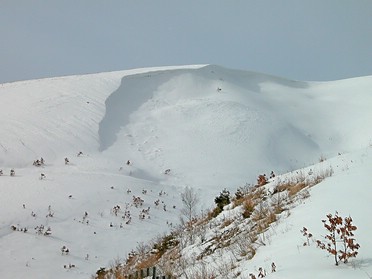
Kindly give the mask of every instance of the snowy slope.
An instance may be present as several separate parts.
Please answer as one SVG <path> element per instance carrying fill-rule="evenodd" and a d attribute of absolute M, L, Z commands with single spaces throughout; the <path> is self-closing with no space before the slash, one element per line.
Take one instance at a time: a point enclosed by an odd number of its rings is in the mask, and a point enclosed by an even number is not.
<path fill-rule="evenodd" d="M 153 169 L 155 175 L 168 168 L 173 169 L 169 183 L 183 183 L 204 188 L 211 184 L 212 190 L 216 182 L 230 187 L 252 180 L 258 173 L 273 170 L 280 172 L 289 171 L 318 161 L 321 156 L 326 157 L 357 149 L 368 144 L 372 135 L 367 123 L 371 121 L 370 107 L 372 96 L 367 91 L 372 81 L 370 77 L 330 83 L 317 83 L 295 82 L 249 72 L 233 71 L 214 66 L 209 66 L 191 71 L 185 70 L 175 73 L 167 73 L 167 81 L 163 82 L 165 73 L 157 73 L 141 80 L 141 92 L 131 81 L 142 77 L 128 77 L 129 82 L 124 78 L 120 87 L 110 97 L 106 103 L 107 115 L 115 108 L 109 104 L 124 104 L 130 102 L 133 92 L 146 95 L 136 111 L 126 108 L 118 118 L 126 119 L 116 135 L 118 139 L 115 146 L 106 149 L 107 153 L 116 154 L 122 150 L 134 157 L 141 156 L 145 164 L 152 163 L 145 169 Z M 110 138 L 110 130 L 104 135 Z"/>
<path fill-rule="evenodd" d="M 315 163 L 322 157 L 330 158 L 342 153 L 354 152 L 369 145 L 372 139 L 372 130 L 368 127 L 372 120 L 370 89 L 372 84 L 372 76 L 323 83 L 291 81 L 257 73 L 233 70 L 211 65 L 144 69 L 0 84 L 0 115 L 2 131 L 0 135 L 0 165 L 5 175 L 0 178 L 0 250 L 0 278 L 87 278 L 101 266 L 108 266 L 110 260 L 124 256 L 140 242 L 148 240 L 169 229 L 169 224 L 178 221 L 179 192 L 187 185 L 197 188 L 202 198 L 204 209 L 213 205 L 213 198 L 225 187 L 233 190 L 247 182 L 254 182 L 257 174 L 273 170 L 277 173 L 284 173 Z M 51 236 L 36 235 L 34 228 L 40 225 L 51 226 Z M 143 197 L 144 205 L 136 209 L 132 203 L 133 195 Z M 141 210 L 150 207 L 150 219 L 140 220 L 138 216 Z M 47 161 L 44 167 L 34 167 L 31 162 L 42 157 Z M 127 225 L 122 217 L 127 208 L 131 212 L 132 222 Z M 28 229 L 27 233 L 10 230 L 12 225 Z M 69 255 L 61 255 L 61 246 L 67 246 L 71 251 Z M 120 205 L 121 210 L 117 217 L 111 212 L 115 205 Z M 16 177 L 9 177 L 9 168 L 16 168 Z M 70 158 L 70 165 L 64 165 L 63 157 Z M 64 269 L 67 264 L 75 264 L 76 268 Z M 46 173 L 46 179 L 40 180 L 40 173 Z M 168 175 L 163 174 L 166 169 L 172 170 Z M 160 206 L 153 204 L 159 198 Z M 82 156 L 75 156 L 80 151 L 84 152 Z M 125 165 L 128 159 L 132 165 Z M 54 217 L 46 217 L 51 212 Z"/>
<path fill-rule="evenodd" d="M 370 177 L 372 160 L 372 147 L 367 147 L 351 154 L 342 155 L 326 161 L 324 164 L 332 167 L 334 174 L 310 190 L 310 197 L 292 211 L 289 217 L 280 221 L 268 232 L 269 236 L 265 247 L 260 247 L 256 256 L 251 262 L 247 262 L 242 265 L 243 274 L 247 275 L 252 272 L 256 274 L 258 267 L 263 266 L 269 273 L 271 269 L 270 265 L 273 260 L 277 266 L 277 273 L 268 275 L 268 278 L 301 278 L 305 279 L 316 278 L 340 278 L 371 278 L 372 272 L 372 243 L 369 238 L 372 227 L 370 215 L 371 210 L 370 199 L 372 194 Z M 315 239 L 323 240 L 323 236 L 327 233 L 321 221 L 326 219 L 327 214 L 335 215 L 336 210 L 341 217 L 351 216 L 358 229 L 355 233 L 355 238 L 361 247 L 358 256 L 346 265 L 341 263 L 340 266 L 336 266 L 332 255 L 316 247 Z M 314 235 L 309 247 L 301 245 L 307 240 L 300 232 L 304 226 Z"/>
<path fill-rule="evenodd" d="M 232 203 L 225 207 L 224 211 L 205 225 L 194 227 L 194 239 L 191 243 L 187 240 L 189 235 L 176 232 L 177 238 L 183 244 L 180 252 L 181 258 L 173 257 L 174 261 L 172 269 L 177 278 L 198 278 L 202 273 L 204 278 L 252 278 L 248 275 L 252 274 L 258 278 L 260 267 L 267 272 L 267 278 L 280 279 L 336 278 L 340 279 L 353 278 L 371 278 L 372 270 L 371 256 L 372 246 L 370 239 L 370 231 L 372 227 L 370 220 L 371 205 L 370 207 L 371 189 L 370 175 L 372 160 L 372 147 L 370 146 L 352 153 L 341 155 L 314 165 L 285 174 L 277 176 L 265 186 L 272 191 L 276 185 L 303 176 L 308 179 L 327 170 L 332 170 L 333 174 L 320 183 L 306 190 L 309 196 L 304 192 L 296 198 L 290 198 L 290 203 L 281 206 L 286 209 L 281 213 L 276 215 L 276 219 L 267 230 L 257 236 L 257 240 L 253 244 L 249 241 L 257 223 L 251 221 L 254 217 L 242 218 L 243 207 Z M 357 228 L 355 235 L 356 241 L 361 247 L 356 258 L 351 258 L 347 264 L 341 263 L 335 267 L 334 257 L 323 250 L 317 248 L 316 240 L 324 240 L 324 236 L 328 233 L 321 222 L 329 213 L 333 215 L 337 212 L 342 218 L 351 216 Z M 262 202 L 263 206 L 270 207 L 271 202 L 275 202 L 278 197 L 267 195 Z M 301 231 L 305 227 L 314 236 L 308 241 Z M 166 270 L 171 260 L 160 260 L 160 265 Z M 249 247 L 254 247 L 255 251 L 254 258 L 250 259 Z M 271 272 L 271 265 L 274 261 L 276 268 L 276 272 Z M 338 242 L 338 249 L 342 249 L 342 244 Z M 280 193 L 284 201 L 285 193 Z M 258 204 L 255 210 L 261 210 Z M 169 255 L 178 255 L 174 251 Z"/>

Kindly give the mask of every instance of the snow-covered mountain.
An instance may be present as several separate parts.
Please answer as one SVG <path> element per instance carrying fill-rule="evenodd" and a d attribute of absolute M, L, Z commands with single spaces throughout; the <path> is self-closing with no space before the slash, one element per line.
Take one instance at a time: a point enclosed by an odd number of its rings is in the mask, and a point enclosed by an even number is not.
<path fill-rule="evenodd" d="M 4 173 L 0 178 L 0 249 L 0 278 L 87 278 L 102 266 L 108 266 L 113 259 L 123 258 L 137 245 L 169 230 L 171 225 L 178 222 L 181 191 L 187 186 L 195 188 L 200 195 L 203 209 L 209 209 L 213 204 L 214 197 L 225 187 L 233 191 L 246 183 L 254 182 L 258 174 L 273 171 L 278 174 L 290 172 L 316 163 L 325 158 L 331 159 L 333 168 L 340 164 L 346 171 L 329 179 L 332 191 L 321 190 L 310 199 L 317 208 L 329 200 L 337 184 L 353 169 L 351 176 L 361 176 L 358 186 L 345 191 L 361 198 L 346 214 L 372 211 L 366 200 L 371 191 L 367 190 L 366 164 L 371 162 L 370 146 L 372 142 L 372 93 L 372 76 L 329 82 L 311 82 L 293 81 L 257 73 L 227 69 L 213 65 L 153 68 L 0 84 L 0 167 Z M 365 250 L 363 264 L 372 273 L 369 259 L 372 255 Z M 50 225 L 51 235 L 36 234 L 42 224 L 46 230 Z M 309 205 L 305 211 L 293 211 L 303 218 L 308 218 Z M 150 206 L 150 215 L 143 220 L 138 216 Z M 144 205 L 136 207 L 132 197 L 141 197 Z M 46 163 L 38 167 L 32 163 L 42 157 Z M 287 237 L 284 232 L 275 243 L 281 249 L 281 239 Z M 297 219 L 288 219 L 291 227 L 297 226 Z M 270 247 L 265 247 L 264 260 L 271 252 Z M 63 245 L 69 249 L 68 256 L 61 252 Z M 8 174 L 13 167 L 16 174 L 13 178 Z M 361 227 L 368 226 L 360 215 Z M 349 168 L 357 159 L 359 167 Z M 64 163 L 65 156 L 70 160 L 69 165 Z M 41 179 L 41 172 L 47 177 Z"/>

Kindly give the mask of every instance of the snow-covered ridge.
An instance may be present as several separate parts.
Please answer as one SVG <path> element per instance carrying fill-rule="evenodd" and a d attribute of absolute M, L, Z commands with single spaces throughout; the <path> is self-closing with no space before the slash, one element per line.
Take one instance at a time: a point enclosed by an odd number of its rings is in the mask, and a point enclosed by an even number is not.
<path fill-rule="evenodd" d="M 139 150 L 144 164 L 149 163 L 156 174 L 167 168 L 172 168 L 177 178 L 191 184 L 210 185 L 217 181 L 230 185 L 234 185 L 244 182 L 241 180 L 268 169 L 274 169 L 280 172 L 289 171 L 318 161 L 321 156 L 327 157 L 357 149 L 368 145 L 372 137 L 372 131 L 367 127 L 372 118 L 369 107 L 372 102 L 372 96 L 368 91 L 372 81 L 370 77 L 322 83 L 292 81 L 256 73 L 226 69 L 218 66 L 211 65 L 195 69 L 184 69 L 173 71 L 161 71 L 124 77 L 119 88 L 106 99 L 106 112 L 99 129 L 100 149 L 116 154 L 120 151 L 136 156 Z M 179 160 L 188 154 L 193 154 L 192 160 Z M 206 173 L 208 165 L 215 165 L 212 173 Z M 235 161 L 233 173 L 225 173 L 231 171 L 230 163 Z M 216 145 L 219 149 L 227 152 L 216 152 Z M 254 158 L 260 157 L 259 164 Z"/>
<path fill-rule="evenodd" d="M 112 259 L 125 256 L 140 241 L 145 241 L 168 229 L 170 223 L 177 222 L 178 218 L 179 193 L 187 184 L 198 190 L 205 209 L 211 207 L 215 196 L 225 187 L 233 191 L 238 187 L 255 179 L 259 173 L 274 171 L 279 174 L 316 163 L 322 157 L 328 158 L 370 146 L 372 138 L 372 131 L 368 125 L 372 123 L 371 96 L 372 76 L 323 83 L 293 81 L 251 72 L 233 70 L 213 65 L 154 68 L 0 84 L 0 167 L 5 173 L 0 178 L 0 246 L 3 252 L 0 256 L 0 278 L 87 278 L 101 266 L 107 266 Z M 121 218 L 112 214 L 113 206 L 120 205 L 123 210 L 132 200 L 133 196 L 140 196 L 145 200 L 143 208 L 151 207 L 151 220 L 139 220 L 138 215 L 142 209 L 131 207 L 132 223 L 122 229 L 119 223 L 126 223 Z M 46 238 L 35 234 L 34 227 L 42 225 L 51 226 L 52 235 Z M 33 166 L 32 162 L 42 156 L 47 163 L 41 168 Z M 71 250 L 70 256 L 61 255 L 60 248 L 65 245 Z M 27 234 L 11 230 L 12 225 L 28 229 Z M 78 268 L 64 270 L 63 265 L 74 263 Z M 81 222 L 86 211 L 89 215 L 89 225 Z M 16 177 L 10 177 L 8 171 L 15 167 Z M 159 198 L 167 207 L 153 205 Z M 50 205 L 55 217 L 47 217 Z M 70 158 L 70 164 L 64 165 L 64 157 Z M 81 150 L 84 156 L 75 156 Z M 25 246 L 34 247 L 25 251 Z M 169 175 L 163 174 L 169 168 Z M 41 173 L 47 176 L 41 180 Z"/>
<path fill-rule="evenodd" d="M 0 117 L 2 121 L 2 136 L 0 136 L 1 152 L 8 156 L 0 156 L 0 161 L 7 160 L 6 164 L 18 167 L 27 165 L 30 159 L 37 157 L 43 154 L 51 159 L 57 158 L 59 154 L 63 154 L 74 148 L 78 150 L 82 147 L 90 151 L 97 150 L 99 145 L 98 132 L 98 125 L 105 113 L 105 100 L 119 87 L 121 78 L 124 76 L 150 72 L 159 70 L 159 68 L 140 69 L 84 75 L 49 78 L 0 84 Z M 161 67 L 162 70 L 182 68 L 184 67 Z M 189 69 L 198 66 L 188 66 Z"/>
<path fill-rule="evenodd" d="M 369 89 L 372 82 L 372 77 L 367 77 L 321 83 L 292 81 L 256 73 L 226 69 L 212 65 L 203 67 L 199 66 L 155 68 L 18 82 L 0 85 L 0 96 L 2 127 L 4 132 L 0 140 L 2 152 L 7 152 L 7 160 L 12 161 L 10 154 L 19 152 L 27 159 L 43 154 L 56 159 L 56 153 L 63 153 L 72 148 L 78 149 L 83 146 L 91 151 L 107 149 L 130 128 L 146 130 L 147 141 L 160 136 L 156 132 L 161 127 L 174 126 L 178 129 L 167 135 L 166 141 L 175 142 L 184 147 L 190 145 L 192 149 L 211 141 L 218 141 L 222 145 L 236 143 L 230 160 L 245 160 L 233 152 L 254 157 L 258 152 L 265 162 L 264 166 L 270 169 L 272 161 L 276 166 L 278 160 L 285 160 L 287 170 L 313 162 L 322 154 L 326 156 L 359 148 L 366 145 L 372 137 L 366 125 L 371 119 L 370 106 L 372 99 Z M 296 158 L 288 156 L 288 148 L 311 151 L 312 156 L 296 154 Z M 214 129 L 210 137 L 203 135 L 203 129 L 207 125 Z M 47 150 L 40 146 L 41 142 L 49 142 Z M 161 142 L 172 148 L 177 147 L 167 142 Z M 172 122 L 180 121 L 183 125 L 173 125 Z M 143 128 L 144 117 L 148 126 Z M 134 144 L 142 145 L 141 139 Z"/>

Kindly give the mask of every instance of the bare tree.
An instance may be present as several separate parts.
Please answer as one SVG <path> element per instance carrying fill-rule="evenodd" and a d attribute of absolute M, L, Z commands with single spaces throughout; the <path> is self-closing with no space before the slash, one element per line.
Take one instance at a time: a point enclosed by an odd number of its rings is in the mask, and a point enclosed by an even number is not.
<path fill-rule="evenodd" d="M 185 191 L 181 193 L 181 197 L 183 206 L 181 209 L 181 223 L 185 225 L 186 228 L 189 233 L 189 238 L 192 243 L 193 239 L 193 226 L 194 220 L 196 216 L 197 209 L 199 202 L 199 198 L 197 194 L 194 189 L 188 186 L 186 186 L 184 190 Z"/>
<path fill-rule="evenodd" d="M 198 207 L 199 199 L 197 194 L 194 189 L 188 186 L 186 186 L 183 193 L 181 193 L 181 196 L 183 207 L 181 210 L 181 214 L 185 217 L 187 222 L 192 222 L 196 215 L 197 207 Z"/>

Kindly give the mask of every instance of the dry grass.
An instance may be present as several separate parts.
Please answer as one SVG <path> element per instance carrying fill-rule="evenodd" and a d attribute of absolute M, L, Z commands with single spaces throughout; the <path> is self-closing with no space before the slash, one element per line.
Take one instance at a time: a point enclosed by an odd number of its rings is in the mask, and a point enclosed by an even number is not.
<path fill-rule="evenodd" d="M 234 222 L 234 219 L 226 219 L 225 222 L 224 220 L 220 226 L 221 230 L 222 229 L 230 225 Z"/>
<path fill-rule="evenodd" d="M 265 232 L 269 227 L 269 223 L 264 220 L 260 220 L 262 221 L 257 222 L 256 231 L 257 234 L 261 234 Z"/>
<path fill-rule="evenodd" d="M 256 230 L 257 234 L 260 234 L 266 231 L 270 226 L 270 224 L 278 220 L 276 214 L 268 209 L 266 212 L 268 212 L 267 213 L 266 217 L 261 219 L 257 220 L 256 225 L 257 223 Z"/>
<path fill-rule="evenodd" d="M 256 203 L 251 199 L 246 199 L 243 204 L 243 212 L 242 214 L 244 218 L 249 218 L 252 214 L 256 205 Z"/>
<path fill-rule="evenodd" d="M 233 208 L 237 207 L 243 204 L 244 200 L 245 200 L 243 196 L 242 198 L 236 199 L 233 200 Z"/>
<path fill-rule="evenodd" d="M 218 220 L 214 221 L 211 220 L 219 214 L 220 209 L 216 208 L 212 210 L 197 220 L 194 224 L 196 232 L 199 226 L 201 233 L 194 233 L 195 237 L 201 239 L 205 238 L 207 229 L 215 228 L 215 236 L 209 239 L 201 240 L 209 246 L 203 248 L 188 266 L 182 266 L 182 262 L 188 261 L 181 256 L 181 251 L 183 248 L 179 239 L 184 238 L 182 228 L 179 228 L 170 235 L 159 238 L 154 244 L 157 253 L 153 254 L 147 252 L 144 256 L 140 252 L 144 249 L 139 249 L 137 254 L 127 260 L 126 265 L 122 267 L 118 265 L 118 268 L 111 268 L 102 275 L 99 279 L 104 279 L 107 274 L 110 278 L 121 279 L 127 278 L 123 274 L 133 274 L 133 270 L 141 270 L 155 266 L 161 267 L 163 271 L 170 274 L 176 270 L 185 272 L 183 274 L 189 273 L 190 278 L 206 278 L 205 275 L 211 275 L 210 271 L 205 268 L 197 267 L 199 262 L 203 262 L 203 258 L 215 253 L 223 253 L 224 249 L 231 249 L 236 259 L 250 259 L 254 257 L 257 249 L 260 245 L 264 245 L 263 241 L 258 239 L 267 237 L 268 230 L 274 222 L 277 222 L 279 217 L 287 215 L 287 218 L 290 213 L 288 209 L 295 201 L 304 199 L 310 196 L 309 189 L 334 173 L 331 167 L 324 170 L 312 173 L 307 173 L 299 171 L 289 179 L 284 181 L 276 180 L 277 184 L 272 193 L 269 193 L 266 186 L 241 188 L 233 202 L 233 208 L 241 205 L 244 222 L 250 227 L 245 230 L 241 230 L 239 224 L 235 224 L 236 218 L 228 218 L 222 221 Z M 229 275 L 231 270 L 231 266 L 228 272 L 224 269 L 218 270 L 220 274 Z M 190 267 L 196 264 L 194 268 Z"/>
<path fill-rule="evenodd" d="M 180 250 L 177 248 L 173 248 L 165 253 L 157 263 L 157 264 L 166 276 L 173 276 L 174 274 L 174 266 L 178 261 L 181 257 Z"/>
<path fill-rule="evenodd" d="M 311 185 L 305 181 L 307 180 L 302 180 L 301 182 L 295 181 L 287 181 L 279 184 L 275 187 L 274 192 L 275 193 L 281 193 L 285 191 L 287 191 L 290 198 L 294 196 L 303 189 Z"/>
<path fill-rule="evenodd" d="M 303 172 L 298 172 L 296 176 L 290 180 L 289 180 L 282 182 L 280 180 L 274 190 L 274 193 L 280 193 L 286 191 L 287 191 L 290 198 L 294 197 L 295 196 L 300 192 L 306 188 L 309 188 L 322 182 L 326 177 L 330 177 L 333 173 L 333 170 L 330 166 L 329 168 L 325 170 L 319 171 L 314 175 L 312 176 L 306 177 Z"/>
<path fill-rule="evenodd" d="M 161 256 L 160 254 L 148 254 L 144 259 L 136 264 L 135 268 L 140 270 L 141 269 L 149 268 L 154 266 L 157 263 Z"/>
<path fill-rule="evenodd" d="M 266 198 L 267 192 L 265 188 L 264 187 L 261 187 L 257 188 L 252 188 L 251 192 L 250 192 L 240 199 L 240 203 L 242 204 L 243 212 L 242 214 L 243 218 L 250 218 L 254 212 L 255 208 L 260 202 Z"/>
<path fill-rule="evenodd" d="M 275 214 L 279 214 L 286 210 L 286 200 L 288 200 L 288 193 L 278 193 L 272 196 L 270 205 L 272 209 Z"/>
<path fill-rule="evenodd" d="M 307 187 L 309 186 L 304 182 L 302 182 L 297 184 L 296 184 L 291 187 L 288 189 L 288 193 L 289 197 L 293 197 L 294 196 L 302 190 Z"/>
<path fill-rule="evenodd" d="M 265 204 L 262 202 L 256 206 L 254 212 L 252 214 L 251 219 L 253 222 L 257 222 L 266 218 L 269 214 L 269 207 Z"/>
<path fill-rule="evenodd" d="M 277 215 L 272 211 L 270 211 L 268 217 L 267 215 L 266 221 L 270 224 L 275 222 L 276 220 L 277 222 Z"/>
<path fill-rule="evenodd" d="M 253 245 L 253 244 L 247 247 L 247 253 L 246 255 L 249 261 L 251 259 L 256 255 L 256 249 Z"/>
<path fill-rule="evenodd" d="M 244 232 L 235 238 L 235 241 L 232 248 L 238 255 L 242 257 L 246 257 L 249 259 L 253 258 L 256 252 L 255 246 L 255 242 L 256 242 L 258 238 L 256 233 L 255 233 L 251 231 L 249 233 L 245 232 Z"/>

